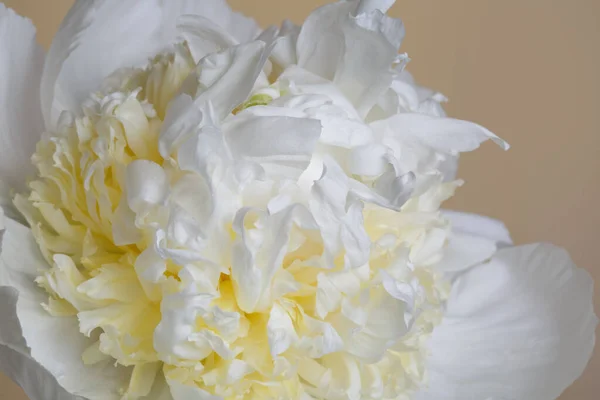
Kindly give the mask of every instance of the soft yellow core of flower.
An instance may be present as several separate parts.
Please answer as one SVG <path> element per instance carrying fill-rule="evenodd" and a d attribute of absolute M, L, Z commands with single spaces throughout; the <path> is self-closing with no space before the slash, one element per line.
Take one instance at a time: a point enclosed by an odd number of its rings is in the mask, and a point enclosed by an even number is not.
<path fill-rule="evenodd" d="M 179 357 L 160 357 L 154 342 L 155 331 L 163 318 L 161 303 L 165 294 L 178 292 L 181 266 L 169 261 L 163 274 L 165 285 L 158 295 L 149 293 L 141 282 L 135 267 L 137 260 L 154 238 L 143 235 L 135 245 L 119 246 L 115 228 L 117 209 L 124 196 L 126 167 L 134 160 L 148 160 L 161 165 L 165 162 L 158 152 L 158 137 L 169 103 L 195 66 L 186 48 L 182 46 L 173 54 L 162 55 L 153 60 L 146 69 L 135 71 L 120 83 L 118 89 L 95 97 L 83 107 L 85 115 L 41 140 L 33 159 L 40 176 L 30 183 L 31 192 L 28 197 L 17 196 L 15 203 L 28 220 L 42 252 L 52 267 L 38 278 L 38 282 L 50 295 L 44 307 L 55 317 L 78 317 L 81 333 L 94 338 L 94 344 L 82 355 L 85 362 L 90 364 L 111 359 L 133 371 L 129 386 L 120 390 L 125 400 L 149 395 L 157 372 L 162 370 L 168 380 L 228 399 L 405 399 L 423 378 L 423 342 L 441 317 L 441 306 L 447 294 L 447 288 L 436 275 L 425 268 L 415 271 L 415 277 L 424 291 L 421 299 L 429 305 L 415 320 L 411 331 L 374 363 L 364 363 L 342 351 L 320 356 L 315 344 L 327 339 L 322 317 L 340 306 L 341 299 L 331 299 L 332 310 L 317 310 L 317 297 L 329 295 L 318 288 L 354 279 L 368 281 L 391 262 L 392 252 L 382 244 L 373 247 L 369 267 L 350 273 L 339 270 L 338 281 L 324 282 L 321 268 L 305 268 L 305 263 L 323 251 L 319 245 L 308 242 L 284 256 L 283 266 L 297 286 L 282 295 L 276 302 L 258 312 L 246 313 L 239 308 L 235 288 L 228 271 L 222 272 L 218 285 L 218 298 L 211 303 L 212 311 L 195 320 L 197 338 L 211 343 L 211 349 L 194 360 L 183 360 Z M 364 211 L 365 225 L 373 243 L 382 243 L 392 234 L 397 240 L 423 247 L 426 240 L 403 214 L 373 207 Z M 269 347 L 269 319 L 280 318 L 297 332 L 299 342 L 305 339 L 308 347 L 291 347 L 278 351 Z M 217 313 L 237 316 L 230 333 L 215 328 L 213 319 Z M 267 104 L 272 100 L 268 95 L 256 95 L 237 109 Z M 367 295 L 376 300 L 384 289 L 379 285 L 370 288 Z M 361 381 L 362 389 L 353 392 L 356 380 Z"/>
<path fill-rule="evenodd" d="M 146 395 L 150 389 L 154 375 L 160 366 L 153 344 L 153 332 L 161 319 L 160 302 L 147 297 L 138 279 L 134 266 L 136 260 L 152 238 L 144 238 L 135 245 L 116 246 L 113 231 L 115 212 L 124 194 L 126 166 L 138 158 L 161 163 L 158 147 L 158 137 L 168 104 L 195 65 L 186 49 L 180 46 L 176 53 L 158 56 L 146 69 L 137 71 L 122 82 L 117 92 L 94 96 L 84 107 L 85 115 L 45 138 L 39 143 L 33 159 L 40 176 L 30 183 L 31 192 L 28 198 L 17 196 L 14 202 L 28 220 L 42 252 L 52 267 L 36 280 L 50 295 L 45 308 L 56 317 L 77 316 L 82 334 L 97 338 L 97 342 L 82 355 L 86 363 L 95 363 L 111 357 L 124 366 L 135 366 L 131 384 L 124 398 L 135 398 Z M 175 276 L 174 271 L 168 270 L 165 274 Z"/>

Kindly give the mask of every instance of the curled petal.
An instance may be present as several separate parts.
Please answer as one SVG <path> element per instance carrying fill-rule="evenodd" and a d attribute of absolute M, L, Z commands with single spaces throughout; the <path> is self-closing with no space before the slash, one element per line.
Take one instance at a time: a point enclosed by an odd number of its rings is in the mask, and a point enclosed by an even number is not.
<path fill-rule="evenodd" d="M 505 150 L 510 147 L 507 143 L 483 127 L 474 123 L 450 118 L 436 117 L 415 113 L 402 113 L 385 120 L 376 122 L 371 125 L 381 128 L 384 135 L 389 135 L 390 139 L 396 138 L 400 140 L 404 138 L 417 140 L 435 150 L 444 153 L 456 154 L 458 152 L 466 152 L 476 150 L 482 142 L 491 139 Z"/>

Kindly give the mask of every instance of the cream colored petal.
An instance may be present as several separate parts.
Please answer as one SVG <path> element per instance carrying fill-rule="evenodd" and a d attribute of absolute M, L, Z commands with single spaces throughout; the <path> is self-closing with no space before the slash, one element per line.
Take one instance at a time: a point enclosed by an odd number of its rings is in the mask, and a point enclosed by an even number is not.
<path fill-rule="evenodd" d="M 82 360 L 82 353 L 91 345 L 92 341 L 80 334 L 77 319 L 73 317 L 53 317 L 43 309 L 42 304 L 47 298 L 42 289 L 38 288 L 34 280 L 39 273 L 47 270 L 48 266 L 41 255 L 29 230 L 16 222 L 6 218 L 2 250 L 0 257 L 0 291 L 1 301 L 0 318 L 3 322 L 0 326 L 0 345 L 7 347 L 22 355 L 23 359 L 15 358 L 16 354 L 12 353 L 12 358 L 0 358 L 0 362 L 5 368 L 16 368 L 21 362 L 23 369 L 19 374 L 12 373 L 15 379 L 26 380 L 31 372 L 49 384 L 53 377 L 67 392 L 93 400 L 109 400 L 120 398 L 119 391 L 126 386 L 129 374 L 127 369 L 117 368 L 110 362 L 102 362 L 92 366 L 85 366 Z M 33 363 L 37 363 L 46 370 L 50 377 L 44 372 L 33 372 Z M 38 397 L 39 400 L 63 400 L 63 397 Z M 59 389 L 49 389 L 49 393 L 65 393 Z M 27 387 L 28 382 L 18 382 Z M 18 364 L 13 364 L 11 360 L 16 360 Z"/>

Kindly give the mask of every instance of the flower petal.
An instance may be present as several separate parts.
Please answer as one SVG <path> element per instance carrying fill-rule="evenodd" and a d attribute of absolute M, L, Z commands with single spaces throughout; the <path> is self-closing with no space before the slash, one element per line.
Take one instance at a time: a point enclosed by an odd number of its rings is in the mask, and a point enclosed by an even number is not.
<path fill-rule="evenodd" d="M 365 230 L 363 216 L 363 204 L 356 195 L 350 192 L 349 179 L 341 168 L 332 158 L 327 157 L 324 164 L 321 176 L 312 186 L 309 204 L 311 211 L 320 228 L 326 250 L 325 264 L 327 268 L 331 268 L 335 258 L 341 250 L 345 250 L 344 259 L 345 267 L 358 268 L 368 261 L 371 243 Z"/>
<path fill-rule="evenodd" d="M 226 0 L 205 0 L 201 1 L 195 0 L 177 0 L 175 1 L 169 1 L 167 9 L 180 15 L 198 15 L 203 17 L 216 23 L 236 39 L 239 43 L 243 43 L 249 40 L 253 40 L 259 34 L 260 29 L 257 23 L 254 19 L 247 17 L 240 13 L 232 11 Z"/>
<path fill-rule="evenodd" d="M 77 319 L 73 317 L 55 317 L 46 312 L 41 305 L 47 298 L 42 289 L 38 288 L 34 281 L 38 274 L 48 268 L 29 230 L 16 222 L 5 218 L 6 230 L 4 236 L 0 264 L 0 293 L 1 301 L 0 318 L 3 322 L 0 326 L 0 345 L 5 346 L 24 357 L 22 366 L 29 368 L 16 375 L 15 370 L 12 375 L 15 379 L 28 379 L 27 371 L 31 371 L 36 362 L 57 380 L 60 385 L 70 393 L 94 400 L 119 399 L 119 389 L 127 386 L 128 370 L 116 367 L 109 361 L 85 367 L 81 355 L 92 343 L 89 339 L 80 334 Z M 66 397 L 46 397 L 44 391 L 44 396 L 36 399 L 51 400 L 62 400 Z M 12 365 L 9 360 L 2 357 L 0 361 L 3 365 Z M 26 390 L 31 385 L 25 381 L 18 381 Z M 48 389 L 50 393 L 65 393 L 59 389 Z M 35 372 L 37 377 L 45 377 L 45 372 Z M 43 381 L 52 382 L 49 377 Z M 33 391 L 32 399 L 37 392 Z"/>
<path fill-rule="evenodd" d="M 479 236 L 487 238 L 505 246 L 514 244 L 510 234 L 503 222 L 485 216 L 448 210 L 443 210 L 443 216 L 450 221 L 453 231 L 474 236 Z"/>
<path fill-rule="evenodd" d="M 370 2 L 343 1 L 321 7 L 310 15 L 304 24 L 297 43 L 298 65 L 336 83 L 354 104 L 361 115 L 366 115 L 378 99 L 389 87 L 392 81 L 391 67 L 397 56 L 397 52 L 404 35 L 404 28 L 402 22 L 386 16 L 382 11 L 386 9 L 386 4 Z"/>
<path fill-rule="evenodd" d="M 456 272 L 471 267 L 487 260 L 496 252 L 497 248 L 495 241 L 482 237 L 458 233 L 460 232 L 452 232 L 448 240 L 447 246 L 444 252 L 444 256 L 440 263 L 436 264 L 436 269 L 446 272 Z"/>
<path fill-rule="evenodd" d="M 319 120 L 322 126 L 322 130 L 320 141 L 322 143 L 345 148 L 351 148 L 372 142 L 372 138 L 373 134 L 369 126 L 353 116 L 341 107 L 330 103 L 333 101 L 327 96 L 319 94 L 301 94 L 294 96 L 285 96 L 273 101 L 272 106 L 285 108 L 288 113 L 290 108 L 296 111 L 302 111 L 308 117 Z"/>
<path fill-rule="evenodd" d="M 135 212 L 141 212 L 147 206 L 163 204 L 167 197 L 169 192 L 169 183 L 167 175 L 163 168 L 159 165 L 151 161 L 145 160 L 135 160 L 127 166 L 126 178 L 127 196 L 127 201 L 130 209 Z"/>
<path fill-rule="evenodd" d="M 39 100 L 39 86 L 42 72 L 44 57 L 43 51 L 35 41 L 35 29 L 30 20 L 19 16 L 2 4 L 0 4 L 0 47 L 2 51 L 0 58 L 0 74 L 3 80 L 0 89 L 0 206 L 5 207 L 10 206 L 10 189 L 21 189 L 25 187 L 25 177 L 34 170 L 30 158 L 35 150 L 35 146 L 43 131 L 43 122 Z"/>
<path fill-rule="evenodd" d="M 481 263 L 491 258 L 497 250 L 499 245 L 501 247 L 513 244 L 508 231 L 502 222 L 482 216 L 452 211 L 445 211 L 444 216 L 450 221 L 452 229 L 442 261 L 436 265 L 436 269 L 446 272 L 456 272 L 461 271 Z"/>
<path fill-rule="evenodd" d="M 216 396 L 209 393 L 201 389 L 195 385 L 194 386 L 188 385 L 172 380 L 168 380 L 173 400 L 223 400 L 222 397 Z"/>
<path fill-rule="evenodd" d="M 458 400 L 506 399 L 553 400 L 582 373 L 591 355 L 595 340 L 594 333 L 598 320 L 593 311 L 592 301 L 593 283 L 586 271 L 577 268 L 564 250 L 546 243 L 501 249 L 491 261 L 466 271 L 454 284 L 443 322 L 434 331 L 429 344 L 430 356 L 427 364 L 429 380 L 415 399 Z"/>
<path fill-rule="evenodd" d="M 82 398 L 72 395 L 67 392 L 57 383 L 56 378 L 28 355 L 12 349 L 8 346 L 0 345 L 0 360 L 3 360 L 0 364 L 0 370 L 7 376 L 19 384 L 27 396 L 31 400 L 81 400 Z"/>
<path fill-rule="evenodd" d="M 267 164 L 288 165 L 298 167 L 300 172 L 308 166 L 313 152 L 321 133 L 321 125 L 319 121 L 314 119 L 272 115 L 254 115 L 250 111 L 244 112 L 231 119 L 223 125 L 223 134 L 234 158 L 238 160 L 249 160 Z"/>
<path fill-rule="evenodd" d="M 227 31 L 217 24 L 207 18 L 196 15 L 182 15 L 178 21 L 178 28 L 188 44 L 195 60 L 198 62 L 207 55 L 237 45 L 238 41 L 233 37 Z"/>
<path fill-rule="evenodd" d="M 385 120 L 374 122 L 372 125 L 374 130 L 380 129 L 392 137 L 417 139 L 425 145 L 440 152 L 454 154 L 458 152 L 466 152 L 476 150 L 482 142 L 491 139 L 505 150 L 510 147 L 507 143 L 485 128 L 481 126 L 471 122 L 449 118 L 434 117 L 417 113 L 402 113 Z"/>
<path fill-rule="evenodd" d="M 265 308 L 272 295 L 272 283 L 277 274 L 281 269 L 286 250 L 291 238 L 291 231 L 293 226 L 313 231 L 318 227 L 307 209 L 297 204 L 288 207 L 274 214 L 268 215 L 264 212 L 256 209 L 244 208 L 238 211 L 233 224 L 233 229 L 238 236 L 233 248 L 231 268 L 231 277 L 239 308 L 248 313 Z"/>
<path fill-rule="evenodd" d="M 187 138 L 197 132 L 201 126 L 212 125 L 209 109 L 203 101 L 203 99 L 194 99 L 189 95 L 184 93 L 178 96 L 171 102 L 161 129 L 158 145 L 160 154 L 166 159 L 169 159 L 172 154 L 182 143 Z"/>
<path fill-rule="evenodd" d="M 281 29 L 279 30 L 277 39 L 270 58 L 282 69 L 284 69 L 289 66 L 297 63 L 296 44 L 301 28 L 297 26 L 287 19 L 282 24 Z"/>
<path fill-rule="evenodd" d="M 265 42 L 259 40 L 249 43 L 229 48 L 219 53 L 210 54 L 200 61 L 198 68 L 198 74 L 199 90 L 206 89 L 200 93 L 198 99 L 211 102 L 219 119 L 224 119 L 236 107 L 244 102 L 250 93 L 267 59 L 270 48 Z"/>
<path fill-rule="evenodd" d="M 298 339 L 292 320 L 285 308 L 276 303 L 271 309 L 267 326 L 267 331 L 270 350 L 273 357 L 285 352 L 291 345 L 295 343 Z"/>
<path fill-rule="evenodd" d="M 76 113 L 81 102 L 94 91 L 98 89 L 103 79 L 120 68 L 141 66 L 147 59 L 175 42 L 178 34 L 177 21 L 180 16 L 187 14 L 203 16 L 230 32 L 241 41 L 251 38 L 258 33 L 257 25 L 253 21 L 232 12 L 224 0 L 210 0 L 206 1 L 178 0 L 171 1 L 147 0 L 141 8 L 137 0 L 110 0 L 90 1 L 78 0 L 63 22 L 50 49 L 44 71 L 42 82 L 42 108 L 47 129 L 54 127 L 62 111 L 67 110 Z"/>
<path fill-rule="evenodd" d="M 379 10 L 383 13 L 387 12 L 392 6 L 396 0 L 361 0 L 358 6 L 356 13 L 357 14 L 367 13 L 375 10 Z"/>

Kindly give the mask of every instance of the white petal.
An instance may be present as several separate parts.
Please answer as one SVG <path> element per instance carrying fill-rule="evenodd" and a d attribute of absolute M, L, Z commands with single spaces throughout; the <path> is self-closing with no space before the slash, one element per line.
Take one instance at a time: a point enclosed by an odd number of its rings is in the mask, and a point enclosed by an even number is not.
<path fill-rule="evenodd" d="M 344 29 L 345 41 L 347 49 L 340 67 L 336 72 L 334 82 L 342 88 L 344 92 L 355 105 L 361 115 L 366 116 L 378 99 L 389 87 L 392 81 L 391 65 L 396 60 L 398 51 L 405 34 L 403 23 L 398 19 L 391 18 L 376 10 L 371 12 L 358 15 L 349 26 Z"/>
<path fill-rule="evenodd" d="M 340 235 L 345 251 L 345 262 L 347 266 L 358 268 L 368 262 L 371 243 L 370 239 L 365 229 L 363 213 L 364 206 L 362 202 L 357 199 L 351 199 L 346 206 L 347 212 L 342 224 Z"/>
<path fill-rule="evenodd" d="M 343 349 L 344 343 L 342 339 L 338 333 L 330 323 L 315 319 L 308 316 L 304 316 L 304 322 L 306 328 L 310 334 L 302 336 L 299 346 L 302 350 L 306 351 L 310 358 L 320 358 L 325 355 L 337 352 Z"/>
<path fill-rule="evenodd" d="M 344 37 L 340 33 L 340 19 L 347 18 L 355 11 L 357 5 L 350 2 L 338 2 L 338 3 L 326 5 L 312 12 L 303 24 L 302 29 L 297 42 L 298 65 L 326 79 L 333 80 L 339 61 L 343 55 L 344 43 Z"/>
<path fill-rule="evenodd" d="M 361 0 L 357 9 L 356 14 L 367 13 L 375 10 L 379 10 L 383 13 L 386 13 L 392 6 L 396 0 Z"/>
<path fill-rule="evenodd" d="M 231 277 L 236 295 L 239 308 L 246 312 L 253 312 L 269 305 L 272 288 L 272 282 L 278 271 L 282 268 L 282 264 L 290 238 L 291 226 L 295 225 L 303 229 L 316 230 L 316 225 L 307 209 L 299 205 L 293 205 L 273 215 L 267 215 L 259 210 L 244 208 L 237 213 L 233 223 L 233 228 L 238 237 L 233 247 L 231 266 Z"/>
<path fill-rule="evenodd" d="M 451 227 L 451 233 L 449 237 L 442 261 L 435 268 L 447 272 L 458 272 L 488 260 L 497 250 L 498 246 L 504 246 L 511 245 L 512 242 L 508 231 L 502 222 L 482 216 L 477 215 L 451 211 L 444 211 L 443 216 L 450 221 Z"/>
<path fill-rule="evenodd" d="M 380 273 L 383 285 L 386 291 L 395 299 L 403 301 L 407 306 L 407 310 L 412 310 L 415 303 L 415 299 L 417 295 L 412 285 L 408 283 L 399 281 L 395 279 L 384 270 L 381 270 Z"/>
<path fill-rule="evenodd" d="M 360 121 L 361 119 L 354 106 L 333 82 L 296 65 L 292 65 L 285 70 L 279 78 L 279 82 L 281 86 L 281 90 L 295 95 L 286 107 L 295 106 L 297 99 L 303 100 L 303 97 L 295 97 L 302 94 L 309 95 L 322 95 L 321 98 L 325 98 L 335 106 L 346 113 L 351 119 Z"/>
<path fill-rule="evenodd" d="M 228 343 L 222 338 L 219 335 L 208 329 L 204 329 L 189 335 L 189 340 L 195 343 L 200 348 L 209 348 L 208 354 L 214 351 L 221 359 L 229 360 L 233 359 L 239 352 L 231 349 Z"/>
<path fill-rule="evenodd" d="M 237 42 L 242 43 L 255 39 L 260 30 L 256 22 L 251 18 L 247 17 L 240 13 L 232 11 L 226 0 L 176 0 L 166 3 L 166 11 L 178 16 L 191 15 L 196 15 L 201 16 L 213 22 L 218 25 L 231 35 Z"/>
<path fill-rule="evenodd" d="M 380 99 L 379 104 L 384 112 L 384 115 L 391 116 L 400 112 L 413 112 L 420 113 L 436 117 L 447 117 L 440 103 L 446 102 L 447 98 L 441 94 L 432 90 L 418 85 L 410 73 L 404 68 L 404 64 L 400 63 L 394 69 L 395 73 L 393 81 L 389 91 Z"/>
<path fill-rule="evenodd" d="M 189 336 L 195 331 L 195 323 L 198 312 L 206 311 L 214 298 L 211 294 L 197 292 L 193 285 L 189 285 L 183 292 L 165 295 L 161 303 L 161 308 L 162 318 L 154 333 L 154 347 L 158 354 L 158 358 L 170 364 L 177 359 L 203 359 L 212 351 L 197 346 L 189 340 Z"/>
<path fill-rule="evenodd" d="M 350 154 L 348 160 L 349 172 L 353 174 L 365 176 L 379 176 L 386 172 L 389 165 L 389 154 L 390 150 L 385 146 L 377 143 L 373 143 L 354 148 Z"/>
<path fill-rule="evenodd" d="M 67 392 L 57 383 L 56 378 L 28 355 L 12 349 L 4 345 L 0 345 L 0 371 L 17 383 L 18 383 L 30 400 L 81 400 L 82 398 L 72 395 Z"/>
<path fill-rule="evenodd" d="M 135 212 L 142 212 L 146 206 L 162 204 L 167 198 L 169 190 L 169 182 L 166 173 L 162 167 L 152 161 L 142 160 L 135 160 L 127 166 L 126 177 L 127 201 L 130 209 Z"/>
<path fill-rule="evenodd" d="M 435 268 L 445 272 L 455 272 L 463 270 L 485 261 L 489 259 L 497 250 L 496 242 L 487 238 L 459 233 L 460 232 L 452 232 L 448 240 L 447 246 L 444 251 L 443 259 L 437 264 Z"/>
<path fill-rule="evenodd" d="M 119 390 L 127 385 L 128 374 L 127 369 L 114 367 L 111 362 L 103 362 L 90 366 L 84 366 L 81 355 L 92 343 L 79 332 L 77 319 L 73 317 L 53 317 L 42 308 L 41 304 L 47 300 L 47 295 L 33 282 L 39 273 L 48 268 L 29 230 L 23 226 L 9 219 L 5 219 L 6 226 L 0 263 L 0 286 L 9 286 L 2 289 L 0 304 L 3 304 L 0 317 L 3 322 L 0 326 L 0 345 L 6 346 L 25 356 L 30 356 L 57 379 L 58 383 L 69 392 L 94 400 L 120 399 Z M 61 400 L 64 397 L 52 397 L 42 399 Z M 5 359 L 0 357 L 0 362 L 4 364 Z M 25 374 L 19 378 L 28 378 Z"/>
<path fill-rule="evenodd" d="M 346 148 L 351 148 L 372 142 L 373 138 L 373 134 L 369 126 L 343 109 L 343 108 L 331 103 L 332 99 L 326 95 L 316 94 L 306 94 L 308 95 L 285 96 L 278 99 L 272 102 L 270 106 L 282 107 L 287 110 L 302 111 L 307 117 L 319 120 L 322 126 L 322 130 L 320 142 L 323 143 Z"/>
<path fill-rule="evenodd" d="M 177 182 L 172 188 L 171 197 L 171 201 L 179 206 L 183 210 L 197 223 L 204 225 L 208 224 L 215 208 L 213 194 L 208 186 L 202 177 L 195 174 L 187 174 L 182 177 Z"/>
<path fill-rule="evenodd" d="M 0 4 L 0 47 L 2 51 L 0 58 L 0 74 L 2 81 L 0 89 L 0 206 L 6 206 L 10 204 L 10 189 L 22 190 L 25 186 L 27 176 L 34 170 L 30 158 L 43 131 L 43 122 L 39 100 L 39 86 L 43 66 L 44 56 L 42 49 L 38 46 L 35 40 L 35 29 L 30 20 L 19 16 L 2 4 Z"/>
<path fill-rule="evenodd" d="M 367 262 L 371 243 L 365 231 L 362 213 L 363 204 L 353 195 L 349 196 L 349 179 L 339 165 L 332 159 L 328 158 L 321 177 L 313 185 L 309 202 L 311 211 L 320 227 L 326 249 L 326 261 L 328 269 L 340 250 L 346 249 L 345 260 L 347 267 L 357 268 Z"/>
<path fill-rule="evenodd" d="M 399 176 L 395 170 L 390 170 L 378 178 L 375 182 L 373 189 L 374 192 L 385 199 L 386 199 L 387 204 L 380 204 L 386 207 L 398 210 L 409 200 L 415 187 L 415 177 L 414 173 L 410 172 Z"/>
<path fill-rule="evenodd" d="M 395 137 L 401 140 L 404 138 L 415 139 L 437 151 L 444 153 L 468 152 L 477 149 L 482 142 L 491 139 L 505 150 L 509 148 L 508 144 L 485 128 L 475 123 L 449 118 L 432 117 L 424 114 L 414 113 L 402 113 L 385 120 L 372 123 L 373 129 L 382 132 L 390 137 Z"/>
<path fill-rule="evenodd" d="M 410 198 L 415 186 L 415 174 L 411 172 L 403 174 L 398 173 L 397 163 L 394 157 L 391 153 L 390 149 L 380 144 L 372 144 L 355 148 L 350 154 L 347 163 L 350 173 L 365 176 L 378 176 L 373 185 L 369 187 L 357 181 L 352 181 L 353 192 L 364 201 L 372 203 L 388 208 L 399 210 L 404 203 Z"/>
<path fill-rule="evenodd" d="M 95 90 L 108 75 L 121 68 L 137 67 L 146 63 L 148 59 L 166 48 L 177 40 L 177 21 L 180 16 L 186 14 L 200 15 L 212 21 L 245 40 L 254 36 L 257 32 L 256 25 L 251 21 L 237 14 L 232 13 L 224 0 L 210 0 L 201 2 L 189 0 L 176 0 L 172 1 L 152 0 L 145 1 L 142 8 L 137 0 L 110 0 L 92 1 L 78 0 L 63 22 L 49 51 L 42 82 L 42 107 L 47 128 L 53 127 L 62 111 L 67 110 L 77 113 L 81 102 Z"/>
<path fill-rule="evenodd" d="M 598 320 L 594 314 L 592 302 L 593 284 L 588 273 L 576 267 L 564 250 L 547 244 L 537 244 L 500 250 L 491 261 L 466 271 L 454 284 L 443 322 L 434 331 L 429 344 L 430 356 L 427 361 L 428 381 L 417 400 L 458 400 L 507 399 L 553 400 L 582 373 L 591 355 L 595 340 L 594 333 Z"/>
<path fill-rule="evenodd" d="M 274 358 L 280 354 L 285 352 L 298 338 L 291 317 L 284 307 L 276 303 L 271 309 L 267 326 L 267 332 L 270 350 L 271 354 Z"/>
<path fill-rule="evenodd" d="M 173 400 L 223 400 L 222 397 L 213 395 L 201 389 L 197 385 L 192 386 L 188 385 L 172 380 L 168 380 Z"/>
<path fill-rule="evenodd" d="M 197 15 L 184 15 L 178 19 L 178 28 L 181 32 L 182 37 L 186 40 L 193 56 L 197 63 L 208 54 L 218 52 L 238 44 L 238 41 L 220 26 L 208 19 Z"/>
<path fill-rule="evenodd" d="M 299 118 L 284 116 L 255 116 L 250 111 L 239 114 L 223 125 L 223 133 L 234 158 L 269 163 L 292 164 L 303 170 L 308 166 L 314 149 L 321 133 L 321 125 L 318 120 L 306 118 Z"/>
<path fill-rule="evenodd" d="M 367 318 L 364 327 L 357 327 L 349 322 L 333 323 L 335 327 L 344 339 L 346 352 L 371 362 L 379 360 L 392 342 L 394 342 L 407 333 L 408 327 L 405 321 L 405 314 L 408 308 L 404 300 L 399 300 L 393 297 L 385 289 L 381 288 L 377 290 L 372 290 L 366 306 Z"/>
<path fill-rule="evenodd" d="M 312 13 L 304 24 L 297 43 L 298 65 L 327 79 L 334 81 L 354 104 L 361 115 L 366 115 L 375 102 L 389 87 L 392 81 L 391 66 L 397 56 L 397 52 L 404 35 L 404 29 L 401 21 L 390 18 L 383 14 L 374 3 L 338 2 L 320 8 Z M 355 17 L 357 9 L 360 13 Z"/>
<path fill-rule="evenodd" d="M 213 126 L 209 125 L 204 127 L 195 135 L 188 140 L 184 142 L 178 154 L 178 159 L 181 169 L 185 171 L 193 171 L 201 175 L 206 183 L 202 187 L 206 186 L 207 191 L 213 190 L 222 173 L 224 168 L 232 163 L 232 161 L 220 130 Z M 210 205 L 205 203 L 206 206 Z"/>
<path fill-rule="evenodd" d="M 443 210 L 443 216 L 450 221 L 453 231 L 474 236 L 484 237 L 494 241 L 502 245 L 512 245 L 513 243 L 508 230 L 502 222 L 485 216 L 448 210 Z"/>
<path fill-rule="evenodd" d="M 5 229 L 5 222 L 4 222 L 6 217 L 5 216 L 4 210 L 0 205 L 0 253 L 1 255 L 2 247 L 2 241 Z M 2 273 L 0 273 L 0 277 L 2 277 Z"/>
<path fill-rule="evenodd" d="M 296 44 L 301 28 L 297 26 L 287 19 L 283 23 L 271 55 L 272 60 L 283 69 L 289 66 L 297 63 Z"/>
<path fill-rule="evenodd" d="M 458 168 L 459 160 L 459 155 L 453 155 L 447 154 L 438 167 L 439 170 L 442 174 L 445 182 L 449 182 L 457 179 Z"/>
<path fill-rule="evenodd" d="M 166 159 L 169 159 L 172 154 L 182 143 L 187 138 L 191 137 L 203 126 L 212 125 L 212 120 L 209 106 L 205 104 L 204 99 L 193 99 L 189 94 L 181 94 L 171 102 L 167 111 L 165 119 L 161 128 L 158 145 L 160 154 Z"/>
<path fill-rule="evenodd" d="M 328 313 L 339 308 L 342 300 L 342 294 L 335 286 L 327 276 L 326 274 L 320 273 L 317 278 L 317 292 L 315 301 L 315 305 L 317 316 L 322 319 L 326 318 Z"/>
<path fill-rule="evenodd" d="M 154 249 L 150 247 L 143 251 L 137 258 L 134 265 L 135 270 L 139 278 L 140 283 L 149 299 L 153 301 L 160 301 L 162 295 L 160 286 L 156 285 L 164 276 L 164 272 L 167 270 L 166 261 L 159 256 Z"/>
<path fill-rule="evenodd" d="M 230 48 L 218 53 L 210 54 L 200 61 L 198 68 L 199 93 L 199 100 L 210 101 L 214 108 L 218 120 L 222 120 L 235 108 L 245 101 L 259 76 L 267 59 L 270 48 L 264 41 L 256 41 Z"/>
<path fill-rule="evenodd" d="M 142 238 L 141 233 L 135 224 L 136 216 L 135 212 L 130 209 L 127 203 L 127 197 L 123 194 L 112 219 L 112 234 L 114 243 L 119 246 L 137 243 Z"/>
<path fill-rule="evenodd" d="M 263 291 L 264 274 L 260 266 L 256 265 L 255 259 L 257 251 L 258 243 L 253 243 L 251 232 L 245 226 L 245 222 L 246 218 L 255 217 L 257 220 L 262 217 L 261 213 L 250 209 L 242 209 L 237 213 L 232 227 L 239 237 L 239 238 L 233 246 L 232 251 L 231 280 L 232 279 L 238 305 L 243 311 L 248 312 L 254 311 Z M 260 240 L 264 240 L 261 236 L 260 234 Z"/>

